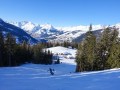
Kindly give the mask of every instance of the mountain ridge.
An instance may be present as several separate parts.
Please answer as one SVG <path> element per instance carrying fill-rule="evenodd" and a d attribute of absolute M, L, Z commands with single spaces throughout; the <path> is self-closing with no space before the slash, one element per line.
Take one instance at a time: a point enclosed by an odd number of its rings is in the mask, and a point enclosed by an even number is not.
<path fill-rule="evenodd" d="M 81 41 L 84 35 L 89 29 L 89 25 L 86 26 L 82 25 L 77 26 L 63 27 L 55 27 L 50 24 L 35 24 L 31 22 L 27 21 L 23 21 L 21 22 L 9 22 L 9 23 L 21 28 L 22 29 L 23 29 L 29 34 L 33 37 L 37 39 L 37 40 L 44 39 L 51 42 L 59 42 L 70 41 L 68 42 L 76 41 L 78 37 L 79 39 L 80 37 L 80 41 Z M 92 25 L 92 30 L 93 32 L 97 32 L 100 33 L 103 28 L 108 27 L 108 25 L 104 26 L 105 25 L 100 25 L 101 24 L 97 25 Z M 119 32 L 120 30 L 120 23 L 118 23 L 114 25 L 111 25 L 111 27 L 116 26 L 118 29 L 119 27 Z M 82 38 L 81 36 L 82 34 Z"/>
<path fill-rule="evenodd" d="M 35 43 L 39 42 L 24 31 L 24 30 L 18 27 L 13 25 L 6 22 L 1 19 L 0 20 L 0 32 L 1 30 L 4 34 L 5 35 L 8 33 L 10 33 L 15 37 L 17 41 L 21 42 L 25 41 L 29 42 L 28 41 L 31 43 Z"/>

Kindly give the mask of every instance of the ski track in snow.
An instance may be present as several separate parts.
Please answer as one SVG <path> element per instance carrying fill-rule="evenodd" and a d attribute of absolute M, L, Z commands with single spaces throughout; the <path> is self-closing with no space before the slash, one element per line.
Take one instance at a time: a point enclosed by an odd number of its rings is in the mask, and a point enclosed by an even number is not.
<path fill-rule="evenodd" d="M 109 70 L 97 71 L 87 72 L 75 73 L 75 65 L 74 59 L 68 59 L 62 58 L 64 59 L 60 61 L 63 63 L 59 64 L 46 65 L 32 64 L 26 64 L 21 66 L 15 67 L 0 67 L 0 90 L 120 90 L 120 68 L 110 69 Z M 56 74 L 54 75 L 50 75 L 49 68 L 55 69 L 54 73 Z"/>
<path fill-rule="evenodd" d="M 77 73 L 71 72 L 66 72 L 68 69 L 68 71 L 71 70 L 71 65 L 73 68 L 73 72 L 75 69 L 75 65 L 66 64 L 62 63 L 61 65 L 46 65 L 48 66 L 42 65 L 36 65 L 32 64 L 24 65 L 17 67 L 8 67 L 0 68 L 0 83 L 1 85 L 0 90 L 118 90 L 120 89 L 119 85 L 120 81 L 120 69 L 115 69 L 100 71 L 87 72 Z M 55 68 L 56 68 L 55 75 L 51 76 L 48 70 L 48 67 Z M 67 70 L 64 70 L 62 71 L 63 66 L 67 67 Z"/>

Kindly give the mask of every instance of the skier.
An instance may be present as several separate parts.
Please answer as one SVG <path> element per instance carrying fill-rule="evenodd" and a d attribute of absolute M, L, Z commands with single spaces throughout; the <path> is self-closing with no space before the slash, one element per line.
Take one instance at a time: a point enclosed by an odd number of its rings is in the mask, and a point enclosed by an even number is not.
<path fill-rule="evenodd" d="M 54 73 L 52 69 L 50 68 L 49 67 L 50 74 L 53 75 L 54 75 Z"/>

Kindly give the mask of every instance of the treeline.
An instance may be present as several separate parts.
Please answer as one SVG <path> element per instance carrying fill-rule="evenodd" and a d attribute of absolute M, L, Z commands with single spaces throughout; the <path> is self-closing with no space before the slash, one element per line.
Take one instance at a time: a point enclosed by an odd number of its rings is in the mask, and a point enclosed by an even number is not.
<path fill-rule="evenodd" d="M 43 52 L 44 47 L 45 48 L 43 44 L 39 44 L 33 45 L 32 46 L 28 43 L 24 41 L 22 42 L 24 43 L 16 43 L 16 40 L 14 36 L 13 36 L 9 33 L 8 33 L 5 35 L 4 36 L 2 32 L 0 32 L 0 67 L 9 66 L 16 66 L 26 63 L 44 64 L 52 64 L 52 53 L 50 51 L 46 51 L 44 50 Z"/>
<path fill-rule="evenodd" d="M 97 70 L 101 70 L 113 68 L 120 68 L 120 38 L 118 36 L 119 32 L 118 34 L 118 29 L 114 27 L 113 28 L 109 27 L 105 28 L 101 34 L 100 37 L 96 37 L 91 30 L 92 30 L 92 25 L 90 25 L 89 30 L 86 34 L 86 36 L 84 40 L 79 45 L 76 58 L 77 65 L 76 68 L 76 72 L 91 71 Z"/>
<path fill-rule="evenodd" d="M 68 48 L 69 47 L 74 48 L 78 48 L 78 46 L 79 44 L 75 42 L 71 42 L 66 41 L 62 42 L 53 42 L 41 43 L 47 48 L 59 46 L 67 47 Z"/>

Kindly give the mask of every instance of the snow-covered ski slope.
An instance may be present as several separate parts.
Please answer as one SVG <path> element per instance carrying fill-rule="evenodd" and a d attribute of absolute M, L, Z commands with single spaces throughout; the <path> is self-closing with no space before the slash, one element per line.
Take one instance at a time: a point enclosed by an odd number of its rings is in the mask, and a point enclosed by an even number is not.
<path fill-rule="evenodd" d="M 85 72 L 79 73 L 75 73 L 75 64 L 74 59 L 66 59 L 64 58 L 60 61 L 63 63 L 59 64 L 46 65 L 32 64 L 26 64 L 21 66 L 15 67 L 0 67 L 0 90 L 120 90 L 120 69 L 113 69 L 101 71 Z M 49 68 L 51 68 L 55 70 L 54 73 L 54 75 L 50 75 Z"/>
<path fill-rule="evenodd" d="M 0 68 L 0 90 L 120 90 L 120 69 L 113 69 L 109 70 L 92 72 L 74 73 L 75 65 L 66 64 L 62 63 L 63 64 L 55 65 L 39 65 L 29 64 L 17 67 L 12 67 Z M 51 76 L 48 70 L 49 68 L 50 67 L 55 69 L 55 75 Z"/>
<path fill-rule="evenodd" d="M 57 47 L 48 48 L 47 50 L 50 50 L 52 53 L 57 54 L 62 54 L 60 53 L 65 54 L 70 54 L 74 56 L 75 57 L 77 50 L 76 49 L 66 48 L 61 46 L 57 46 Z"/>

